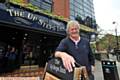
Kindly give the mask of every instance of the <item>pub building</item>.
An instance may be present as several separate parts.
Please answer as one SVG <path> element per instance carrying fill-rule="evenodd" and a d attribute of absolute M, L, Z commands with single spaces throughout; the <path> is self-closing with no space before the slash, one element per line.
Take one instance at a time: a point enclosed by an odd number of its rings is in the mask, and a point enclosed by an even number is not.
<path fill-rule="evenodd" d="M 10 67 L 7 65 L 9 61 L 9 59 L 6 60 L 6 56 L 8 51 L 10 52 L 11 51 L 7 49 L 10 48 L 14 47 L 16 56 L 15 61 L 14 59 L 15 64 L 12 65 L 12 67 L 14 66 L 15 70 L 19 70 L 23 68 L 25 67 L 23 66 L 29 66 L 28 68 L 33 68 L 31 67 L 30 66 L 36 66 L 39 68 L 43 68 L 44 70 L 45 65 L 48 60 L 50 56 L 52 56 L 61 39 L 63 39 L 64 38 L 66 34 L 65 31 L 67 22 L 64 20 L 59 19 L 40 12 L 34 11 L 28 8 L 23 7 L 20 5 L 15 4 L 11 2 L 5 2 L 2 0 L 3 2 L 0 3 L 0 73 L 5 73 L 10 72 L 9 69 Z M 84 32 L 84 30 L 82 30 L 83 36 L 88 36 L 86 37 L 90 36 Z M 24 76 L 26 75 L 21 75 Z"/>

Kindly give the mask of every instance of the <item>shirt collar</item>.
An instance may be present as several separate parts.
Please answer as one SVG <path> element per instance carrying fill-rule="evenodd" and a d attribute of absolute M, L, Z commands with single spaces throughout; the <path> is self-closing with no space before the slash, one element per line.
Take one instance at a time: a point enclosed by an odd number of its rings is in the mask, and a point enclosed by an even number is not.
<path fill-rule="evenodd" d="M 81 38 L 79 36 L 79 39 L 77 40 L 74 39 L 70 37 L 70 38 L 75 44 L 76 45 L 77 45 Z"/>

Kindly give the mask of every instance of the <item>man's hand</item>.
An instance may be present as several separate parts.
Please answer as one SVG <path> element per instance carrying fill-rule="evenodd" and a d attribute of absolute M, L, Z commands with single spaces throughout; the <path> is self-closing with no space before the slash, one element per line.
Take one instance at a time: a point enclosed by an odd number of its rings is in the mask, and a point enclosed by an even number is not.
<path fill-rule="evenodd" d="M 64 67 L 70 72 L 74 71 L 73 70 L 73 67 L 75 67 L 75 61 L 73 57 L 68 54 L 64 52 L 56 52 L 55 56 L 56 54 L 56 57 L 60 57 L 62 60 Z"/>
<path fill-rule="evenodd" d="M 74 71 L 73 70 L 73 67 L 75 67 L 75 62 L 74 58 L 66 53 L 62 53 L 61 58 L 63 62 L 64 67 L 70 72 Z"/>

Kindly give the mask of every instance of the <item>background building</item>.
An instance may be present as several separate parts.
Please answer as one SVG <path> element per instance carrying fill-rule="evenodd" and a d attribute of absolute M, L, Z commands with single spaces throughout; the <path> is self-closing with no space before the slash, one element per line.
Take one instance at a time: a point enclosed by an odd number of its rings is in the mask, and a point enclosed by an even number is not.
<path fill-rule="evenodd" d="M 90 40 L 96 40 L 91 38 L 95 38 L 97 36 L 95 32 L 97 30 L 97 26 L 95 16 L 94 9 L 93 0 L 58 0 L 60 1 L 56 0 L 53 0 L 53 6 L 52 13 L 59 16 L 64 16 L 62 17 L 67 18 L 71 20 L 77 20 L 81 25 L 82 26 L 81 31 L 81 35 L 89 39 Z M 91 30 L 92 29 L 94 30 Z"/>
<path fill-rule="evenodd" d="M 94 19 L 95 19 L 94 9 L 93 4 L 93 0 L 70 0 L 70 19 L 76 19 L 74 18 L 78 16 L 77 15 L 81 16 L 82 19 L 84 19 L 88 16 Z"/>
<path fill-rule="evenodd" d="M 74 19 L 76 19 L 74 18 L 78 16 L 76 15 L 82 16 L 80 17 L 84 19 L 88 16 L 94 19 L 95 19 L 94 9 L 93 0 L 58 0 L 60 1 L 56 0 L 53 0 L 53 6 L 54 4 L 53 9 L 53 13 L 57 15 L 64 16 L 65 18 Z"/>

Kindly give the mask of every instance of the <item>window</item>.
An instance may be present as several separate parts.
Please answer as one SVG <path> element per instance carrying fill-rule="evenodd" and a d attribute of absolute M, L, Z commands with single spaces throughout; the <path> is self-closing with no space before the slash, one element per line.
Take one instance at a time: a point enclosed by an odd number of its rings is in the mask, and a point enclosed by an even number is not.
<path fill-rule="evenodd" d="M 34 5 L 35 6 L 39 7 L 41 9 L 46 10 L 50 12 L 52 11 L 52 0 L 30 0 L 30 3 Z"/>
<path fill-rule="evenodd" d="M 74 0 L 70 0 L 70 3 L 74 3 Z"/>
<path fill-rule="evenodd" d="M 87 2 L 89 0 L 84 0 L 82 1 Z"/>
<path fill-rule="evenodd" d="M 72 3 L 70 6 L 70 11 L 71 9 L 74 10 L 74 5 Z"/>
<path fill-rule="evenodd" d="M 31 2 L 31 1 L 40 2 L 44 0 L 28 0 Z"/>
<path fill-rule="evenodd" d="M 70 10 L 70 15 L 73 15 L 74 17 L 74 11 L 72 10 Z"/>
<path fill-rule="evenodd" d="M 30 2 L 31 4 L 40 8 L 41 2 L 41 1 L 30 0 Z"/>
<path fill-rule="evenodd" d="M 43 10 L 46 10 L 50 12 L 52 11 L 52 5 L 45 2 L 42 2 L 41 7 Z"/>
<path fill-rule="evenodd" d="M 82 8 L 80 11 L 81 14 L 84 14 L 84 12 Z"/>
<path fill-rule="evenodd" d="M 52 4 L 52 0 L 43 0 L 43 1 L 48 3 L 51 4 Z"/>

